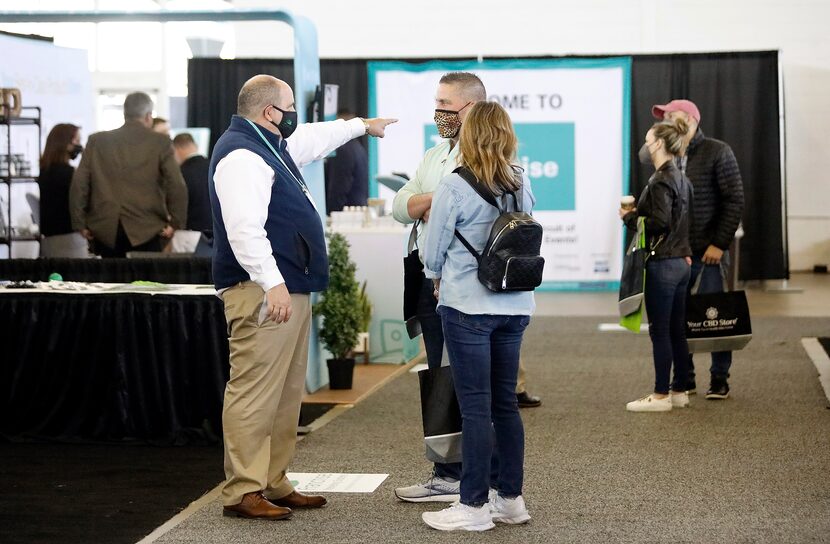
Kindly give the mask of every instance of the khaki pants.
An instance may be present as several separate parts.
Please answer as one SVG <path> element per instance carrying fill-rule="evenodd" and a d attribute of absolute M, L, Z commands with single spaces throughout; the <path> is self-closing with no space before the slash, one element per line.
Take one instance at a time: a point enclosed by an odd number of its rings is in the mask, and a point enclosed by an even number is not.
<path fill-rule="evenodd" d="M 238 504 L 245 493 L 263 491 L 267 497 L 276 499 L 290 494 L 294 489 L 285 474 L 295 449 L 297 427 L 305 380 L 311 318 L 310 298 L 308 294 L 291 294 L 293 317 L 286 323 L 277 324 L 269 320 L 259 325 L 259 314 L 264 295 L 262 288 L 249 280 L 228 289 L 222 293 L 230 343 L 230 378 L 225 390 L 223 410 L 223 426 L 225 451 L 224 464 L 226 479 L 222 492 L 223 504 L 227 506 Z"/>
<path fill-rule="evenodd" d="M 516 393 L 519 394 L 526 392 L 527 389 L 526 384 L 526 370 L 524 366 L 523 360 L 520 358 L 518 369 L 517 380 Z"/>

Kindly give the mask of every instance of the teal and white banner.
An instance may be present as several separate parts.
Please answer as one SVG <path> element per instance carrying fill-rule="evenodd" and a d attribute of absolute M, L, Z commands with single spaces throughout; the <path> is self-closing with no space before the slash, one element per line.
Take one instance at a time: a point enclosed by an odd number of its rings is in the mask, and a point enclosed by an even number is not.
<path fill-rule="evenodd" d="M 449 71 L 468 71 L 477 74 L 486 86 L 489 100 L 500 102 L 511 115 L 519 141 L 518 161 L 528 174 L 537 202 L 534 215 L 546 230 L 541 254 L 546 258 L 543 288 L 572 290 L 617 288 L 620 279 L 623 246 L 622 231 L 617 213 L 621 195 L 628 194 L 630 90 L 630 57 L 601 59 L 569 59 L 466 62 L 431 62 L 420 64 L 397 62 L 370 62 L 369 70 L 370 116 L 396 117 L 401 121 L 390 129 L 385 139 L 370 139 L 370 194 L 390 199 L 393 195 L 375 183 L 375 175 L 402 172 L 413 175 L 426 150 L 440 140 L 433 120 L 435 95 L 440 77 Z"/>

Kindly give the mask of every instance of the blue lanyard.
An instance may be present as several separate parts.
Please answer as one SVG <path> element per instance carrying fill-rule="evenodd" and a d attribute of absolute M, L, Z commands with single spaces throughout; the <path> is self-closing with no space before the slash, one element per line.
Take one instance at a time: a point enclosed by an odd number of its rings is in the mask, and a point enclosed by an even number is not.
<path fill-rule="evenodd" d="M 314 206 L 316 209 L 316 205 L 313 200 L 306 184 L 294 174 L 294 172 L 288 166 L 279 154 L 271 144 L 264 136 L 256 125 L 248 119 L 245 119 L 252 127 L 280 162 L 291 175 L 305 195 Z"/>

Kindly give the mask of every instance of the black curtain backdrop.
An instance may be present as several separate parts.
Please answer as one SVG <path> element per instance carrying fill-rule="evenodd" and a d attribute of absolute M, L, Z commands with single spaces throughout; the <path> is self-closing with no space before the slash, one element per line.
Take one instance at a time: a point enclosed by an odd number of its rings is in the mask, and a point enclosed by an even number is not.
<path fill-rule="evenodd" d="M 638 195 L 651 173 L 641 167 L 635 155 L 652 121 L 651 105 L 665 103 L 674 98 L 686 98 L 695 102 L 701 110 L 701 128 L 707 136 L 725 141 L 732 147 L 741 170 L 745 194 L 743 225 L 746 234 L 741 242 L 739 279 L 745 280 L 789 278 L 789 271 L 782 230 L 781 163 L 779 121 L 778 51 L 757 52 L 651 55 L 633 55 L 631 109 L 631 192 Z M 293 60 L 244 59 L 238 60 L 192 59 L 189 64 L 188 122 L 190 126 L 203 126 L 211 129 L 211 146 L 227 126 L 236 106 L 236 97 L 243 82 L 257 73 L 268 73 L 293 83 Z M 339 84 L 339 103 L 364 117 L 368 109 L 367 61 L 392 59 L 350 59 L 346 60 L 321 60 L 321 82 Z"/>
<path fill-rule="evenodd" d="M 651 105 L 665 103 L 674 98 L 686 98 L 696 103 L 701 113 L 701 128 L 706 136 L 725 141 L 734 151 L 743 179 L 745 202 L 743 221 L 745 236 L 740 243 L 739 279 L 746 280 L 789 278 L 789 271 L 782 231 L 781 151 L 779 125 L 778 51 L 758 52 L 633 56 L 632 71 L 631 141 L 632 147 L 631 190 L 638 196 L 654 169 L 650 167 L 643 167 L 636 158 L 636 153 L 654 119 L 651 115 Z"/>
<path fill-rule="evenodd" d="M 210 148 L 211 152 L 216 141 L 228 126 L 232 115 L 236 113 L 237 96 L 244 82 L 256 74 L 270 74 L 289 83 L 293 89 L 294 77 L 293 59 L 246 59 L 232 60 L 195 58 L 188 63 L 188 97 L 187 108 L 188 126 L 211 128 Z M 357 116 L 364 117 L 368 116 L 368 82 L 367 61 L 362 59 L 321 60 L 321 84 L 339 84 L 338 107 L 351 109 Z"/>
<path fill-rule="evenodd" d="M 40 281 L 47 281 L 52 273 L 59 273 L 64 281 L 118 283 L 129 283 L 135 281 L 152 281 L 161 283 L 184 284 L 212 284 L 211 258 L 205 257 L 160 257 L 156 258 L 69 259 L 65 258 L 16 259 L 0 260 L 0 279 L 17 281 L 28 280 L 35 282 Z"/>

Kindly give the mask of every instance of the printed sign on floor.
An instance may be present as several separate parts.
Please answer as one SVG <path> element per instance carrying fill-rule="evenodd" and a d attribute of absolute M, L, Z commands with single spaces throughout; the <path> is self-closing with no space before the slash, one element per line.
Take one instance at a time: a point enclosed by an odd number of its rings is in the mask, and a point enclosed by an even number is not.
<path fill-rule="evenodd" d="M 288 473 L 287 476 L 297 491 L 304 493 L 373 493 L 386 478 L 389 474 L 361 474 L 339 473 Z"/>

